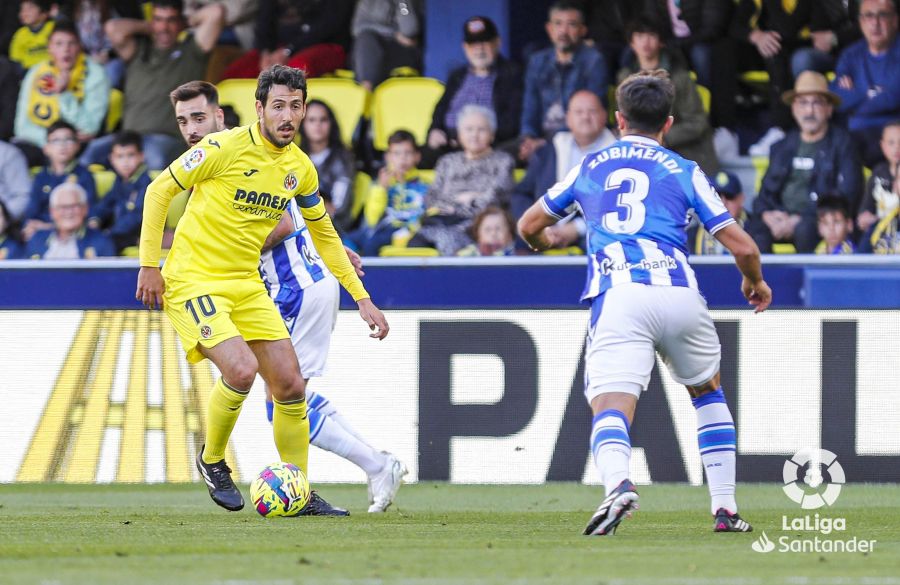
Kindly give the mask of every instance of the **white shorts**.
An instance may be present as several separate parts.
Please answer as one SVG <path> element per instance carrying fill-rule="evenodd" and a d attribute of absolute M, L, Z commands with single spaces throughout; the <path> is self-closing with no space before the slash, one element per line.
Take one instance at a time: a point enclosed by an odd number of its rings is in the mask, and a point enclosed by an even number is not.
<path fill-rule="evenodd" d="M 635 283 L 614 286 L 604 294 L 603 304 L 595 325 L 589 329 L 586 349 L 585 382 L 585 394 L 589 402 L 597 395 L 608 392 L 629 392 L 638 397 L 647 388 L 655 361 L 655 352 L 659 353 L 674 379 L 683 385 L 697 385 L 709 381 L 718 372 L 720 363 L 720 343 L 705 301 L 698 291 L 686 287 L 670 286 L 654 286 Z"/>
<path fill-rule="evenodd" d="M 329 350 L 331 334 L 335 325 L 339 304 L 339 284 L 336 278 L 329 273 L 325 273 L 325 278 L 300 291 L 281 289 L 275 302 L 289 331 L 290 337 L 299 361 L 301 374 L 304 378 L 319 377 L 324 374 Z"/>

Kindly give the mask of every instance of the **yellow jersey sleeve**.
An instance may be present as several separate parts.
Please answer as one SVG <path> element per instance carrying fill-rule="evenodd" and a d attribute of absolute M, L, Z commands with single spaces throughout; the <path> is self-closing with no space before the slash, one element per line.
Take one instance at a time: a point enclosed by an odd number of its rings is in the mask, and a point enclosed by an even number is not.
<path fill-rule="evenodd" d="M 317 193 L 306 196 L 297 196 L 296 201 L 312 237 L 314 245 L 328 268 L 355 301 L 370 297 L 356 273 L 348 258 L 342 242 L 335 229 L 325 208 L 324 203 Z"/>
<path fill-rule="evenodd" d="M 162 238 L 169 206 L 173 198 L 182 190 L 171 175 L 166 171 L 162 171 L 148 187 L 145 194 L 142 225 L 139 245 L 140 267 L 158 267 L 160 259 Z"/>

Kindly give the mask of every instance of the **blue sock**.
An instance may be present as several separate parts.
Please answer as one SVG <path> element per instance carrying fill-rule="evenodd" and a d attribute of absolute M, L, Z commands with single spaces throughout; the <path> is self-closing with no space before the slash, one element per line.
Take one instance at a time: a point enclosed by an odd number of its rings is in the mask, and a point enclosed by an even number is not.
<path fill-rule="evenodd" d="M 268 421 L 271 424 L 273 421 L 274 405 L 273 401 L 267 400 L 265 401 L 266 409 L 266 413 Z"/>
<path fill-rule="evenodd" d="M 735 499 L 736 451 L 736 434 L 734 422 L 721 387 L 715 391 L 691 400 L 697 412 L 698 443 L 711 497 L 711 510 L 713 514 L 721 507 L 732 513 L 738 512 Z"/>
<path fill-rule="evenodd" d="M 629 470 L 631 450 L 628 419 L 623 412 L 615 409 L 607 409 L 594 416 L 591 437 L 591 448 L 596 466 L 600 474 L 607 495 L 629 476 Z"/>

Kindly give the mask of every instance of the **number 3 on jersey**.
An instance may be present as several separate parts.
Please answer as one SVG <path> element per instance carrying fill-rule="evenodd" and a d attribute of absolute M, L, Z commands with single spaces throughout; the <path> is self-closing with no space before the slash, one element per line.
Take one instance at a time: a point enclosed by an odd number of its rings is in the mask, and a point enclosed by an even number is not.
<path fill-rule="evenodd" d="M 646 218 L 646 208 L 642 201 L 649 195 L 650 180 L 646 173 L 630 168 L 619 168 L 608 175 L 604 188 L 604 199 L 613 196 L 617 197 L 614 211 L 610 211 L 602 216 L 602 226 L 609 232 L 621 234 L 635 234 L 642 228 Z"/>
<path fill-rule="evenodd" d="M 200 325 L 201 319 L 194 305 L 195 300 L 197 306 L 204 317 L 210 317 L 216 313 L 216 308 L 210 295 L 205 295 L 194 299 L 188 300 L 185 304 L 185 308 L 191 315 L 196 323 Z"/>

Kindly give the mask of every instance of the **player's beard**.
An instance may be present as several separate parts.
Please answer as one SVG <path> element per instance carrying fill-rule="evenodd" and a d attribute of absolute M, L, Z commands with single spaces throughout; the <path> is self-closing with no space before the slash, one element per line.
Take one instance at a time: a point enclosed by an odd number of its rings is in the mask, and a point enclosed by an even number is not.
<path fill-rule="evenodd" d="M 298 128 L 291 123 L 269 126 L 267 123 L 266 127 L 267 139 L 278 148 L 284 148 L 292 142 L 296 136 Z M 291 130 L 290 136 L 287 138 L 281 138 L 280 132 L 287 129 Z"/>

